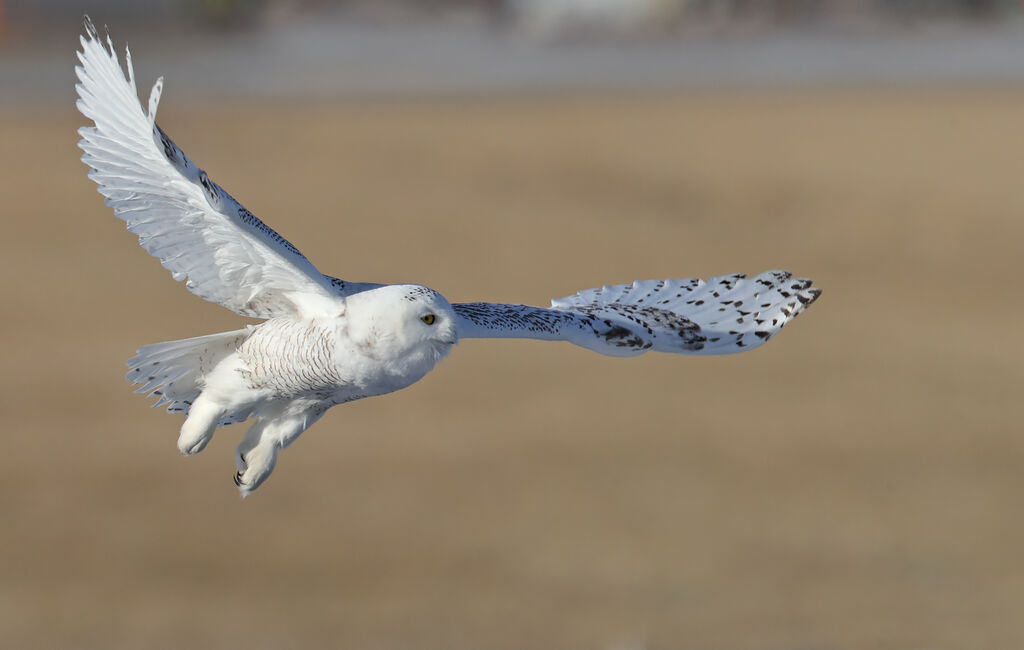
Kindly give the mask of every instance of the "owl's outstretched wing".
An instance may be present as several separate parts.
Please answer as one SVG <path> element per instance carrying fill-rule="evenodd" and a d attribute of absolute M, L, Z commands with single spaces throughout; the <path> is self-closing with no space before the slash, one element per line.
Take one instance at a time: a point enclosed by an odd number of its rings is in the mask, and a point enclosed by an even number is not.
<path fill-rule="evenodd" d="M 88 18 L 77 68 L 77 108 L 96 125 L 79 129 L 82 160 L 92 168 L 89 174 L 116 215 L 126 222 L 128 230 L 138 235 L 140 244 L 193 293 L 245 316 L 264 318 L 287 314 L 313 315 L 342 309 L 342 297 L 360 288 L 321 274 L 291 243 L 254 216 L 196 166 L 154 122 L 162 87 L 162 77 L 154 84 L 146 113 L 138 98 L 130 52 L 126 51 L 127 79 L 108 35 L 103 43 Z"/>
<path fill-rule="evenodd" d="M 728 354 L 752 349 L 763 344 L 818 298 L 821 289 L 813 288 L 811 280 L 796 278 L 786 271 L 768 271 L 750 279 L 741 274 L 711 278 L 706 281 L 698 279 L 649 280 L 582 291 L 572 296 L 552 301 L 551 308 L 489 303 L 453 304 L 460 338 L 522 338 L 566 341 L 611 356 L 633 356 L 649 351 L 702 355 Z"/>

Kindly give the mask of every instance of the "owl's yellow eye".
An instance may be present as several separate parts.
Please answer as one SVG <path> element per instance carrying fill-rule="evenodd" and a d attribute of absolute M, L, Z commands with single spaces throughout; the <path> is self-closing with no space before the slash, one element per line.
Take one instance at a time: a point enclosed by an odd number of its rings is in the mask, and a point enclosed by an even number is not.
<path fill-rule="evenodd" d="M 426 324 L 429 325 L 433 325 L 437 317 L 433 314 L 427 314 L 419 319 Z"/>

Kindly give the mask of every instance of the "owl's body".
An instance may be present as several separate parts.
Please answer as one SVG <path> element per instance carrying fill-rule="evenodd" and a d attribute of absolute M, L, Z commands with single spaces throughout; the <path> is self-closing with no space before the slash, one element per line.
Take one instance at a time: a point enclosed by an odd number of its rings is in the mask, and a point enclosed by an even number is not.
<path fill-rule="evenodd" d="M 146 346 L 130 362 L 129 379 L 143 384 L 141 392 L 153 391 L 170 410 L 188 415 L 177 442 L 181 452 L 190 455 L 203 450 L 218 427 L 245 420 L 255 414 L 256 423 L 236 452 L 236 483 L 245 495 L 260 485 L 272 469 L 278 450 L 287 446 L 332 406 L 405 388 L 424 377 L 445 356 L 457 341 L 454 310 L 441 295 L 418 285 L 391 285 L 363 291 L 338 306 L 338 314 L 311 318 L 275 317 L 243 330 Z"/>
<path fill-rule="evenodd" d="M 129 53 L 126 78 L 108 36 L 104 44 L 89 21 L 81 43 L 77 107 L 95 126 L 80 128 L 82 155 L 101 194 L 143 246 L 196 295 L 263 322 L 240 330 L 145 346 L 130 360 L 127 378 L 174 412 L 186 414 L 177 445 L 186 455 L 202 451 L 218 427 L 253 420 L 236 452 L 235 482 L 244 496 L 259 486 L 273 470 L 279 452 L 335 405 L 399 390 L 421 380 L 461 338 L 523 338 L 566 341 L 609 356 L 633 356 L 650 351 L 702 355 L 725 354 L 753 349 L 765 343 L 816 299 L 821 291 L 783 271 L 767 271 L 749 279 L 741 273 L 713 278 L 648 280 L 587 290 L 552 302 L 550 308 L 482 302 L 451 304 L 439 293 L 423 286 L 352 283 L 320 273 L 298 249 L 246 209 L 211 179 L 156 125 L 155 116 L 163 85 L 161 79 L 154 85 L 146 112 L 139 101 Z"/>

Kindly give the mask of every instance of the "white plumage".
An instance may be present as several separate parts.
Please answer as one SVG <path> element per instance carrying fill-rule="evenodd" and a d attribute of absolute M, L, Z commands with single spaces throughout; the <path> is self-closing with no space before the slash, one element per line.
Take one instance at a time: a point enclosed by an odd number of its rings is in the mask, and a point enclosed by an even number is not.
<path fill-rule="evenodd" d="M 748 350 L 764 343 L 815 300 L 821 291 L 783 271 L 769 271 L 749 279 L 740 274 L 702 280 L 651 280 L 587 290 L 552 302 L 551 308 L 487 303 L 451 304 L 435 290 L 420 286 L 349 283 L 320 273 L 295 247 L 248 211 L 196 166 L 154 122 L 164 82 L 158 80 L 151 91 L 147 112 L 139 101 L 129 52 L 126 77 L 109 37 L 102 41 L 88 19 L 78 58 L 77 108 L 95 125 L 79 129 L 83 159 L 106 202 L 139 238 L 139 243 L 194 294 L 247 316 L 266 320 L 241 330 L 145 346 L 130 360 L 127 378 L 171 411 L 187 414 L 177 444 L 186 455 L 202 451 L 218 426 L 255 419 L 237 450 L 235 481 L 243 496 L 258 487 L 273 470 L 278 451 L 292 442 L 331 406 L 404 388 L 424 377 L 461 338 L 524 338 L 566 341 L 611 356 L 634 356 L 650 350 L 686 354 L 721 354 Z"/>

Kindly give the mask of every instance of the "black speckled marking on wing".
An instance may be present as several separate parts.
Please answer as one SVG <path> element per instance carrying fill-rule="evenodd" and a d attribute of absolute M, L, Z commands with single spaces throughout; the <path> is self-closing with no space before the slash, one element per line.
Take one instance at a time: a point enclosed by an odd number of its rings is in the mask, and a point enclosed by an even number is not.
<path fill-rule="evenodd" d="M 237 209 L 238 216 L 241 221 L 253 229 L 263 233 L 270 239 L 276 243 L 282 246 L 295 255 L 301 256 L 300 251 L 282 236 L 259 219 L 248 210 L 239 205 Z"/>
<path fill-rule="evenodd" d="M 630 356 L 641 353 L 652 346 L 650 335 L 643 322 L 643 308 L 629 309 L 620 311 L 597 309 L 562 310 L 512 304 L 476 303 L 453 304 L 457 317 L 471 324 L 475 332 L 459 333 L 468 337 L 481 336 L 529 338 L 547 340 L 564 340 L 608 354 L 619 356 Z"/>
<path fill-rule="evenodd" d="M 769 339 L 785 324 L 813 302 L 820 293 L 807 278 L 794 278 L 787 271 L 768 271 L 749 279 L 743 273 L 707 278 L 648 280 L 581 291 L 572 296 L 552 301 L 553 308 L 586 313 L 596 317 L 612 314 L 611 320 L 630 328 L 642 327 L 653 340 L 653 350 L 709 354 L 718 354 L 758 347 Z"/>
<path fill-rule="evenodd" d="M 657 307 L 634 304 L 620 304 L 616 303 L 604 305 L 594 303 L 588 305 L 574 307 L 573 311 L 582 313 L 598 320 L 604 319 L 616 332 L 623 330 L 629 331 L 633 335 L 627 339 L 620 336 L 610 337 L 607 332 L 602 335 L 611 343 L 613 338 L 624 342 L 615 342 L 614 345 L 627 345 L 649 350 L 654 344 L 652 340 L 655 336 L 674 335 L 677 340 L 673 342 L 684 350 L 700 350 L 708 338 L 701 333 L 700 326 L 686 317 Z M 624 327 L 621 321 L 629 321 L 630 328 Z"/>
<path fill-rule="evenodd" d="M 522 331 L 534 334 L 558 335 L 565 326 L 579 326 L 580 320 L 572 314 L 554 310 L 522 305 L 486 303 L 463 303 L 452 305 L 455 313 L 481 328 L 514 331 Z M 588 318 L 582 322 L 588 322 Z"/>
<path fill-rule="evenodd" d="M 171 162 L 177 167 L 187 169 L 193 166 L 191 162 L 163 130 L 159 126 L 154 125 L 165 156 Z"/>
<path fill-rule="evenodd" d="M 299 250 L 286 239 L 244 207 L 220 186 L 209 178 L 206 172 L 195 165 L 188 157 L 158 125 L 154 124 L 154 137 L 169 162 L 186 178 L 200 185 L 211 207 L 229 217 L 236 216 L 241 223 L 250 230 L 263 235 L 272 242 L 282 247 L 293 255 L 305 259 Z"/>

